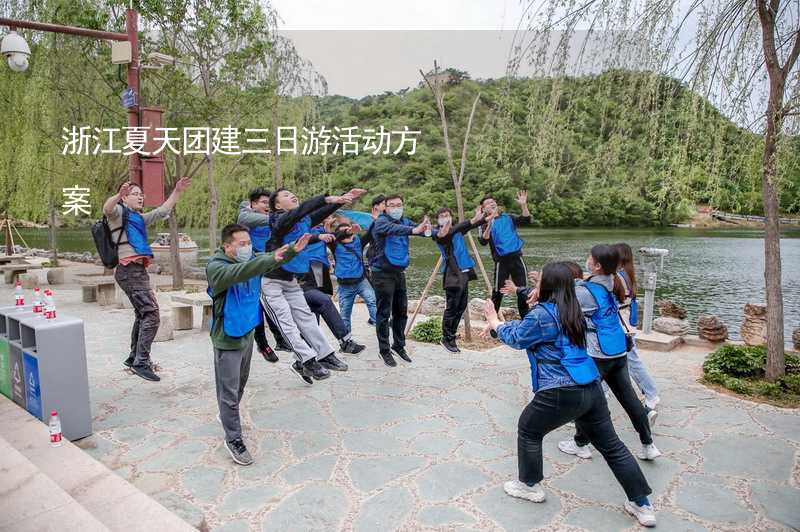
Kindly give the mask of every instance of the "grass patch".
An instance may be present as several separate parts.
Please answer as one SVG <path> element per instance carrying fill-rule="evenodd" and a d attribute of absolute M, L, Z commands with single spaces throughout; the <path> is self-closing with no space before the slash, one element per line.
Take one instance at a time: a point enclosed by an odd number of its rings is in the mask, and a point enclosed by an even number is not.
<path fill-rule="evenodd" d="M 703 365 L 703 375 L 701 382 L 748 398 L 782 406 L 800 407 L 800 354 L 791 352 L 786 352 L 786 376 L 775 382 L 770 382 L 765 379 L 766 347 L 759 347 L 732 345 L 725 345 L 708 355 Z"/>

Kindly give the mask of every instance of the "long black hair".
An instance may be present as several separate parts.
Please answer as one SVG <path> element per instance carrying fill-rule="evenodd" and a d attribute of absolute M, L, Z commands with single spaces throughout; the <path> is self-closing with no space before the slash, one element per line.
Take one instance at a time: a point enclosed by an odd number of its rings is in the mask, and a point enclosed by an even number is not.
<path fill-rule="evenodd" d="M 598 244 L 591 248 L 591 255 L 594 259 L 601 267 L 603 274 L 612 276 L 613 280 L 613 292 L 619 302 L 624 302 L 628 294 L 621 279 L 617 275 L 618 267 L 620 263 L 620 256 L 618 250 L 613 246 Z"/>
<path fill-rule="evenodd" d="M 575 278 L 571 267 L 566 262 L 553 262 L 547 264 L 543 267 L 540 280 L 539 297 L 539 302 L 550 302 L 556 304 L 563 333 L 569 337 L 574 344 L 580 347 L 586 347 L 586 324 L 575 291 Z"/>
<path fill-rule="evenodd" d="M 632 296 L 635 296 L 637 287 L 633 253 L 631 247 L 626 243 L 618 243 L 613 246 L 617 251 L 620 258 L 619 269 L 624 270 L 628 278 L 629 290 Z"/>

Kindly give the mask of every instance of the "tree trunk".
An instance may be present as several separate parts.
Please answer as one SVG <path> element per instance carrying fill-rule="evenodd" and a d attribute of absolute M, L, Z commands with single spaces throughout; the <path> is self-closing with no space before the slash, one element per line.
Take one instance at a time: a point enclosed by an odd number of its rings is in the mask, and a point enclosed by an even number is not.
<path fill-rule="evenodd" d="M 275 132 L 274 165 L 274 180 L 276 189 L 283 187 L 283 181 L 281 172 L 280 157 L 278 147 L 278 132 L 279 122 L 278 124 L 279 117 L 278 108 L 279 100 L 276 96 L 272 111 L 272 118 L 273 128 Z"/>
<path fill-rule="evenodd" d="M 49 218 L 48 222 L 49 227 L 48 231 L 49 239 L 49 245 L 51 253 L 51 266 L 55 267 L 59 265 L 56 235 L 56 210 L 51 199 L 49 207 Z"/>
<path fill-rule="evenodd" d="M 777 178 L 776 161 L 777 127 L 774 110 L 778 107 L 771 102 L 767 117 L 767 131 L 765 137 L 763 184 L 762 194 L 765 213 L 765 277 L 767 312 L 767 357 L 766 376 L 769 381 L 774 381 L 785 375 L 785 363 L 783 321 L 783 302 L 782 298 L 779 207 L 775 182 Z"/>
<path fill-rule="evenodd" d="M 207 161 L 207 170 L 210 201 L 209 220 L 209 253 L 213 254 L 217 247 L 218 204 L 219 202 L 218 191 L 214 180 L 213 169 L 213 155 L 209 155 Z"/>
<path fill-rule="evenodd" d="M 172 286 L 173 290 L 182 290 L 184 287 L 184 280 L 182 266 L 180 259 L 178 227 L 176 215 L 176 207 L 173 207 L 168 221 L 170 238 L 170 256 L 172 272 Z M 176 154 L 175 178 L 176 182 L 179 176 L 184 175 L 184 166 L 183 153 Z"/>

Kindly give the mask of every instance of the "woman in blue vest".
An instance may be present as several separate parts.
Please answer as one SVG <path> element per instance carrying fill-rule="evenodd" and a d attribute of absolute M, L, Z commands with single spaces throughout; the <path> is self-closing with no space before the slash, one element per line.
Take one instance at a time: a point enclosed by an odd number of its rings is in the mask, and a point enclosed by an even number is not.
<path fill-rule="evenodd" d="M 539 503 L 547 497 L 540 485 L 543 475 L 542 441 L 544 436 L 571 421 L 581 428 L 601 453 L 628 497 L 624 508 L 646 526 L 655 526 L 655 517 L 647 496 L 652 492 L 637 462 L 616 434 L 602 389 L 598 369 L 586 350 L 586 325 L 576 295 L 572 271 L 564 262 L 554 262 L 544 266 L 539 283 L 539 302 L 522 320 L 500 323 L 494 305 L 488 300 L 484 309 L 489 327 L 503 343 L 515 349 L 525 349 L 530 363 L 534 398 L 523 411 L 518 421 L 518 479 L 506 482 L 503 489 L 511 496 Z"/>
<path fill-rule="evenodd" d="M 441 208 L 437 213 L 437 226 L 433 229 L 432 236 L 440 251 L 443 261 L 441 272 L 443 276 L 443 287 L 446 297 L 446 307 L 443 315 L 442 326 L 443 337 L 441 344 L 448 351 L 454 353 L 460 352 L 456 342 L 456 333 L 463 314 L 467 307 L 469 298 L 468 289 L 469 281 L 477 279 L 474 270 L 475 263 L 470 255 L 464 236 L 469 231 L 485 223 L 482 211 L 479 207 L 473 218 L 453 225 L 452 212 L 447 208 Z"/>
<path fill-rule="evenodd" d="M 636 298 L 636 291 L 637 287 L 632 248 L 625 243 L 618 243 L 613 246 L 620 256 L 620 262 L 617 273 L 621 277 L 626 290 L 626 299 L 621 308 L 627 307 L 629 312 L 628 324 L 632 327 L 636 327 L 638 318 L 638 304 Z M 634 347 L 627 353 L 627 362 L 630 375 L 644 396 L 646 407 L 654 411 L 660 400 L 656 384 L 639 356 L 634 338 Z M 651 425 L 653 424 L 652 413 L 651 415 Z"/>
<path fill-rule="evenodd" d="M 259 187 L 250 192 L 249 200 L 241 201 L 237 223 L 248 228 L 254 252 L 263 254 L 266 250 L 266 244 L 272 235 L 269 224 L 269 201 L 270 191 Z M 263 326 L 256 328 L 254 337 L 258 350 L 266 361 L 276 363 L 279 359 L 269 343 Z M 264 318 L 276 341 L 276 350 L 291 352 L 291 348 L 283 337 L 276 323 L 265 311 Z"/>
<path fill-rule="evenodd" d="M 632 340 L 626 336 L 619 310 L 619 301 L 624 301 L 626 294 L 622 281 L 617 274 L 619 255 L 611 245 L 595 245 L 591 250 L 586 266 L 589 276 L 586 281 L 577 281 L 576 292 L 587 325 L 587 351 L 595 361 L 602 377 L 629 417 L 639 436 L 642 447 L 639 458 L 645 460 L 653 460 L 662 454 L 653 443 L 650 422 L 656 411 L 650 411 L 642 404 L 633 388 L 627 366 L 627 353 L 633 346 Z M 560 441 L 559 448 L 562 452 L 586 459 L 591 458 L 590 440 L 579 426 L 573 440 Z"/>
<path fill-rule="evenodd" d="M 530 225 L 531 217 L 527 202 L 527 191 L 518 191 L 516 200 L 521 208 L 521 215 L 508 214 L 503 212 L 494 198 L 490 195 L 485 196 L 481 201 L 480 205 L 486 218 L 487 225 L 485 229 L 480 230 L 478 240 L 481 245 L 489 245 L 494 262 L 494 284 L 491 298 L 496 310 L 500 308 L 503 296 L 501 290 L 504 286 L 506 279 L 511 279 L 516 286 L 523 287 L 527 285 L 527 272 L 522 256 L 522 251 L 524 244 L 517 232 L 517 227 Z M 529 309 L 527 302 L 523 296 L 517 295 L 517 304 L 520 316 L 525 316 Z"/>
<path fill-rule="evenodd" d="M 377 319 L 377 310 L 375 293 L 369 281 L 366 277 L 366 272 L 362 258 L 363 256 L 362 238 L 359 234 L 360 226 L 347 223 L 340 223 L 336 228 L 335 232 L 336 238 L 330 246 L 334 254 L 335 263 L 334 270 L 337 280 L 337 289 L 340 312 L 348 330 L 352 330 L 352 309 L 356 296 L 360 296 L 364 301 L 367 307 L 370 319 L 374 324 Z"/>

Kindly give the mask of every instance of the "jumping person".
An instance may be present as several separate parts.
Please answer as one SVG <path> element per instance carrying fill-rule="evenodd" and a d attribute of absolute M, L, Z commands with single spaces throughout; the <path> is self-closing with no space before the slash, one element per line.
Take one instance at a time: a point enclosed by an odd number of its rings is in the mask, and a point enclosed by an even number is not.
<path fill-rule="evenodd" d="M 334 255 L 335 263 L 334 270 L 337 280 L 337 291 L 341 316 L 348 330 L 352 331 L 352 308 L 357 295 L 363 299 L 367 307 L 370 321 L 374 324 L 377 318 L 376 296 L 371 284 L 365 275 L 365 269 L 362 259 L 362 239 L 359 233 L 361 228 L 357 224 L 341 223 L 336 228 L 334 242 L 329 245 Z"/>
<path fill-rule="evenodd" d="M 626 298 L 621 308 L 628 308 L 628 324 L 632 327 L 636 327 L 638 308 L 636 301 L 636 275 L 634 265 L 632 248 L 627 243 L 618 243 L 613 246 L 617 251 L 620 257 L 620 263 L 618 269 L 618 274 L 622 279 L 626 293 Z M 640 357 L 634 339 L 634 347 L 627 353 L 628 369 L 631 377 L 643 394 L 645 399 L 645 406 L 649 409 L 650 423 L 654 423 L 655 408 L 660 401 L 657 387 Z"/>
<path fill-rule="evenodd" d="M 513 349 L 526 349 L 531 368 L 532 387 L 535 394 L 520 416 L 518 424 L 518 480 L 507 481 L 503 487 L 508 495 L 538 503 L 545 502 L 546 495 L 540 484 L 543 478 L 542 440 L 547 434 L 573 420 L 600 452 L 627 496 L 624 508 L 644 526 L 655 527 L 656 519 L 648 498 L 652 492 L 637 462 L 616 434 L 605 398 L 600 385 L 598 369 L 587 353 L 586 325 L 576 296 L 573 276 L 567 264 L 556 262 L 544 266 L 539 284 L 539 302 L 522 320 L 500 323 L 493 303 L 487 302 L 484 309 L 489 328 L 496 332 L 499 340 Z"/>
<path fill-rule="evenodd" d="M 266 249 L 266 244 L 269 240 L 271 235 L 269 224 L 269 197 L 271 192 L 261 188 L 255 188 L 249 195 L 249 201 L 244 201 L 240 204 L 240 208 L 237 223 L 248 228 L 254 252 L 259 253 L 264 253 Z M 263 325 L 255 329 L 254 338 L 258 350 L 266 361 L 276 363 L 279 359 L 275 352 L 269 345 Z M 277 325 L 264 311 L 263 313 L 265 320 L 276 341 L 276 349 L 282 351 L 292 351 L 283 338 Z"/>
<path fill-rule="evenodd" d="M 409 235 L 421 235 L 432 227 L 426 216 L 418 226 L 403 216 L 403 201 L 402 196 L 395 194 L 386 197 L 386 211 L 377 217 L 370 230 L 374 252 L 370 261 L 373 286 L 376 294 L 377 314 L 376 330 L 379 346 L 380 355 L 386 365 L 392 367 L 397 365 L 391 351 L 408 363 L 413 362 L 405 350 L 405 331 L 408 305 L 405 270 L 410 262 L 409 249 Z M 389 336 L 390 322 L 393 335 L 391 349 Z"/>
<path fill-rule="evenodd" d="M 530 225 L 531 217 L 527 202 L 527 191 L 519 191 L 515 199 L 521 208 L 521 215 L 516 215 L 503 213 L 493 196 L 487 195 L 480 202 L 487 224 L 486 228 L 479 230 L 479 242 L 483 245 L 489 245 L 494 262 L 494 284 L 491 297 L 496 310 L 500 309 L 503 297 L 501 290 L 505 283 L 506 279 L 510 278 L 516 286 L 523 287 L 527 284 L 527 272 L 522 256 L 522 251 L 524 244 L 517 232 L 517 227 Z M 525 316 L 529 307 L 524 297 L 517 295 L 517 304 L 520 316 Z"/>
<path fill-rule="evenodd" d="M 632 386 L 627 367 L 627 352 L 630 348 L 619 314 L 619 301 L 625 300 L 625 289 L 617 273 L 619 255 L 613 247 L 606 245 L 597 245 L 592 248 L 585 267 L 590 275 L 586 281 L 577 281 L 576 294 L 586 321 L 588 353 L 594 360 L 602 377 L 627 414 L 639 436 L 642 447 L 639 458 L 645 460 L 653 460 L 662 454 L 653 443 L 648 411 L 638 398 Z M 558 442 L 558 447 L 562 452 L 586 459 L 591 458 L 590 439 L 580 425 L 576 425 L 575 439 Z"/>
<path fill-rule="evenodd" d="M 456 333 L 463 314 L 467 307 L 469 299 L 468 290 L 469 281 L 478 279 L 474 271 L 475 264 L 467 248 L 464 236 L 468 231 L 478 227 L 484 223 L 484 216 L 480 207 L 472 219 L 453 225 L 452 212 L 447 208 L 442 208 L 437 211 L 437 225 L 433 230 L 432 238 L 439 248 L 443 261 L 441 270 L 443 275 L 443 286 L 446 296 L 446 305 L 442 322 L 442 329 L 443 335 L 441 345 L 450 352 L 455 353 L 461 352 L 456 343 Z"/>
<path fill-rule="evenodd" d="M 156 374 L 150 356 L 151 347 L 160 324 L 160 317 L 158 303 L 150 284 L 149 276 L 146 269 L 153 259 L 153 253 L 148 242 L 147 226 L 154 222 L 168 218 L 172 209 L 191 182 L 191 178 L 183 177 L 177 181 L 173 191 L 163 204 L 149 212 L 142 213 L 144 195 L 140 186 L 136 184 L 123 183 L 116 194 L 108 198 L 103 205 L 103 212 L 107 219 L 112 235 L 124 231 L 124 235 L 113 236 L 115 242 L 119 239 L 118 251 L 119 263 L 115 270 L 114 277 L 120 287 L 129 299 L 134 309 L 135 319 L 132 327 L 130 352 L 123 364 L 135 374 L 148 381 L 160 381 L 160 377 Z"/>
<path fill-rule="evenodd" d="M 325 224 L 314 227 L 311 231 L 312 236 L 316 234 L 320 241 L 308 246 L 307 250 L 309 261 L 309 272 L 303 276 L 301 283 L 306 301 L 310 309 L 317 317 L 318 322 L 321 317 L 340 344 L 340 353 L 357 354 L 364 350 L 365 346 L 359 343 L 352 338 L 350 326 L 345 321 L 331 298 L 333 294 L 333 285 L 330 273 L 330 263 L 327 256 L 328 252 L 326 244 L 332 244 L 335 237 L 331 230 L 331 225 L 335 219 L 331 216 L 325 220 Z"/>
<path fill-rule="evenodd" d="M 376 219 L 385 212 L 386 203 L 386 199 L 384 195 L 381 194 L 374 197 L 371 204 L 371 211 L 372 223 L 367 227 L 365 232 L 361 239 L 362 249 L 365 255 L 364 261 L 365 273 L 367 280 L 371 282 L 371 276 L 370 263 L 374 253 L 374 249 L 371 245 L 372 237 L 371 229 Z"/>
<path fill-rule="evenodd" d="M 262 287 L 262 304 L 278 325 L 297 358 L 291 368 L 307 383 L 312 385 L 314 379 L 319 380 L 329 378 L 330 370 L 347 371 L 347 365 L 337 358 L 327 341 L 307 303 L 302 289 L 296 280 L 309 272 L 309 262 L 307 254 L 302 253 L 264 276 Z M 296 239 L 333 213 L 342 205 L 351 203 L 367 192 L 362 189 L 354 189 L 341 196 L 318 195 L 300 203 L 296 195 L 285 189 L 277 189 L 270 197 L 270 216 L 271 238 L 267 246 L 268 250 L 276 249 Z M 320 239 L 312 236 L 311 243 Z"/>
<path fill-rule="evenodd" d="M 239 407 L 249 375 L 253 344 L 253 330 L 262 326 L 262 310 L 259 302 L 261 294 L 261 276 L 300 253 L 311 235 L 302 235 L 291 249 L 286 245 L 279 248 L 272 253 L 254 256 L 248 227 L 236 224 L 231 224 L 223 228 L 221 236 L 222 245 L 207 263 L 206 272 L 209 285 L 208 291 L 213 301 L 213 317 L 210 334 L 214 350 L 214 363 L 216 390 L 220 421 L 226 434 L 224 444 L 236 464 L 251 465 L 253 460 L 243 441 L 239 411 Z"/>

